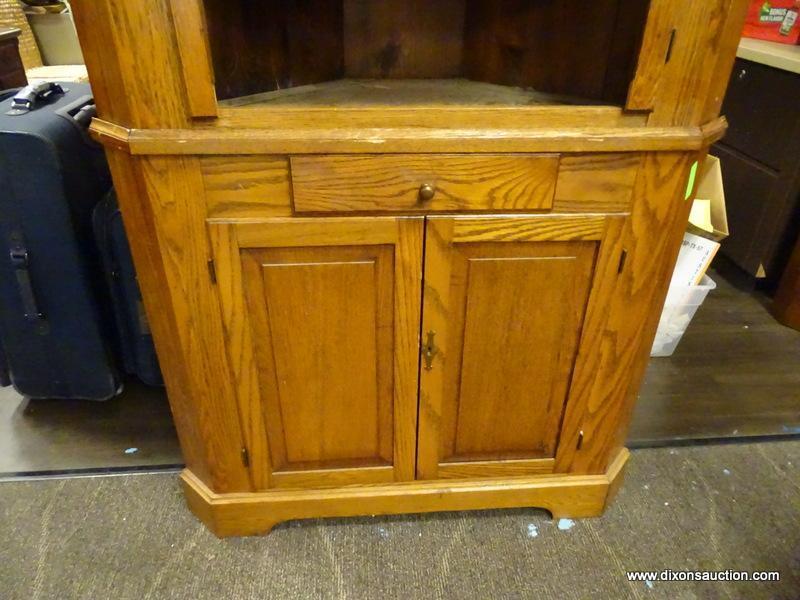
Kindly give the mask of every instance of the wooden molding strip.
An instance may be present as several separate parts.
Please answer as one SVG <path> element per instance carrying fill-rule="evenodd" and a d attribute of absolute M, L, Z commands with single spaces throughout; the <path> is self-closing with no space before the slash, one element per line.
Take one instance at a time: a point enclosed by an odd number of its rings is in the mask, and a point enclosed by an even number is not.
<path fill-rule="evenodd" d="M 129 141 L 131 130 L 122 126 L 95 117 L 92 120 L 89 130 L 90 135 L 94 140 L 103 145 L 108 147 L 130 153 Z"/>
<path fill-rule="evenodd" d="M 275 130 L 253 129 L 229 130 L 210 129 L 178 130 L 131 130 L 129 139 L 131 154 L 265 154 L 435 152 L 596 152 L 692 150 L 699 150 L 704 142 L 702 131 L 698 128 L 643 128 L 634 129 L 580 130 L 477 130 L 400 128 L 396 129 L 335 129 Z"/>
<path fill-rule="evenodd" d="M 728 126 L 727 120 L 723 115 L 701 126 L 701 132 L 703 137 L 702 144 L 702 148 L 705 148 L 709 146 L 723 138 L 727 130 Z"/>
<path fill-rule="evenodd" d="M 722 116 L 700 127 L 625 127 L 621 128 L 544 130 L 540 129 L 487 130 L 397 128 L 350 129 L 233 129 L 211 128 L 183 129 L 129 129 L 97 118 L 93 120 L 90 130 L 94 139 L 103 144 L 137 155 L 213 155 L 337 153 L 444 152 L 606 152 L 699 150 L 719 140 L 727 128 L 727 121 Z"/>
<path fill-rule="evenodd" d="M 192 511 L 218 536 L 247 535 L 266 533 L 279 522 L 295 519 L 482 509 L 531 507 L 546 508 L 554 518 L 599 516 L 620 484 L 629 453 L 624 447 L 617 455 L 606 472 L 596 475 L 545 474 L 535 476 L 458 480 L 395 482 L 389 484 L 359 485 L 333 489 L 278 489 L 264 492 L 216 494 L 189 470 L 184 470 L 181 477 L 188 504 Z"/>

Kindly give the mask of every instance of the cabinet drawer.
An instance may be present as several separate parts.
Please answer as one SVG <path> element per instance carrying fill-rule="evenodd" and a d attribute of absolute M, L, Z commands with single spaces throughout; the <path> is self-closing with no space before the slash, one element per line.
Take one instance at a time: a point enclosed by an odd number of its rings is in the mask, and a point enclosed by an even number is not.
<path fill-rule="evenodd" d="M 548 210 L 552 208 L 560 156 L 556 154 L 473 155 L 438 155 L 295 156 L 290 159 L 295 213 L 321 213 L 359 211 L 442 211 L 465 210 L 479 211 Z"/>

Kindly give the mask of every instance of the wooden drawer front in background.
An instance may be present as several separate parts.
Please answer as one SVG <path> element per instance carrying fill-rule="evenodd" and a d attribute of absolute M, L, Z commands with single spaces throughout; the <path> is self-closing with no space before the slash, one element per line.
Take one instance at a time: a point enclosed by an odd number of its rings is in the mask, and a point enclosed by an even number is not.
<path fill-rule="evenodd" d="M 797 100 L 800 96 L 800 75 L 745 60 L 739 59 L 736 63 L 722 109 L 730 124 L 724 139 L 724 144 L 776 170 L 796 160 L 790 150 L 797 120 Z"/>
<path fill-rule="evenodd" d="M 559 162 L 558 154 L 464 155 L 420 155 L 314 156 L 295 156 L 290 159 L 295 212 L 301 213 L 315 212 L 380 211 L 453 211 L 457 210 L 480 211 L 547 210 L 552 208 Z"/>

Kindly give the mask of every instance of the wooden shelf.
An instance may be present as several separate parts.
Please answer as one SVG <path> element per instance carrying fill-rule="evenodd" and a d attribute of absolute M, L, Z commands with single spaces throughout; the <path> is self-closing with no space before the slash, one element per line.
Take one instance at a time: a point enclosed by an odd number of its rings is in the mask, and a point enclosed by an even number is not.
<path fill-rule="evenodd" d="M 220 107 L 257 107 L 346 106 L 350 107 L 397 106 L 492 106 L 601 105 L 597 101 L 540 92 L 533 89 L 479 82 L 461 78 L 446 79 L 345 79 L 278 90 L 220 101 Z"/>

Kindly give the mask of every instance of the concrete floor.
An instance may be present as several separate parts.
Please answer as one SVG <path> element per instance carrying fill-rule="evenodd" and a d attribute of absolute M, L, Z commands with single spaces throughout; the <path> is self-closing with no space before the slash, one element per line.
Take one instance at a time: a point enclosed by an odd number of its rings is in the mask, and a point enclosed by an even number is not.
<path fill-rule="evenodd" d="M 651 360 L 631 429 L 629 443 L 638 446 L 744 436 L 788 436 L 800 433 L 800 333 L 777 324 L 767 311 L 763 295 L 738 290 L 719 276 L 712 273 L 719 286 L 702 306 L 673 357 Z M 106 402 L 25 400 L 10 388 L 0 388 L 0 475 L 74 470 L 142 468 L 180 464 L 182 460 L 164 390 L 130 382 L 121 396 Z"/>

